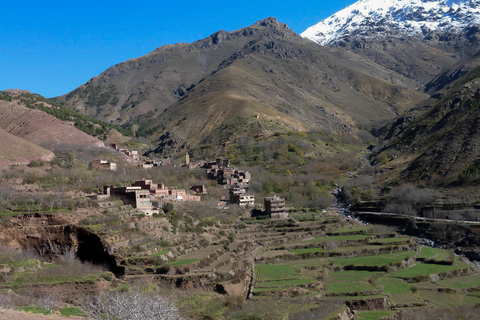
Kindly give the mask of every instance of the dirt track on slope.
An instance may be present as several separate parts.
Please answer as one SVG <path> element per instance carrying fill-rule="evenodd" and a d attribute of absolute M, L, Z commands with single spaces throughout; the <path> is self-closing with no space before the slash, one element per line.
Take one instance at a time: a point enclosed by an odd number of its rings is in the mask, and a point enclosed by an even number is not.
<path fill-rule="evenodd" d="M 12 310 L 8 309 L 4 309 L 0 308 L 0 319 L 5 320 L 41 320 L 73 320 L 80 319 L 82 318 L 72 317 L 65 317 L 54 315 L 43 315 L 30 313 L 19 311 Z"/>

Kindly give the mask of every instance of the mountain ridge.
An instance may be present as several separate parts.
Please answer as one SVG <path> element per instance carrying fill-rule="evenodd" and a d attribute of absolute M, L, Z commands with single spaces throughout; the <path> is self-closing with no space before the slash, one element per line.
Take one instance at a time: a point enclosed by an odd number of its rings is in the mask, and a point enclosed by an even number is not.
<path fill-rule="evenodd" d="M 467 182 L 462 176 L 480 157 L 480 134 L 478 130 L 478 126 L 480 119 L 480 66 L 451 83 L 448 87 L 443 88 L 438 100 L 433 98 L 425 102 L 426 104 L 411 110 L 391 124 L 381 135 L 386 138 L 386 144 L 372 155 L 375 160 L 385 159 L 382 171 L 388 172 L 388 182 L 400 181 L 419 182 L 424 181 L 440 187 L 462 185 Z M 468 179 L 468 183 L 474 182 L 478 184 L 478 177 L 474 175 Z"/>
<path fill-rule="evenodd" d="M 408 87 L 414 87 L 414 83 L 370 62 L 362 60 L 350 53 L 320 46 L 302 38 L 289 29 L 282 29 L 280 38 L 273 32 L 266 31 L 254 41 L 248 43 L 221 64 L 218 69 L 200 82 L 175 104 L 165 110 L 161 116 L 152 122 L 152 126 L 163 125 L 170 132 L 159 139 L 172 138 L 172 143 L 159 143 L 163 145 L 182 144 L 185 148 L 187 141 L 199 143 L 203 138 L 205 143 L 213 143 L 205 130 L 216 130 L 236 116 L 247 117 L 248 126 L 252 128 L 254 136 L 287 130 L 304 131 L 312 130 L 355 135 L 358 125 L 369 125 L 373 119 L 391 119 L 407 105 L 425 98 L 421 94 Z M 263 25 L 262 20 L 255 25 Z M 287 28 L 283 23 L 280 28 Z M 254 116 L 258 119 L 252 123 Z M 240 133 L 245 127 L 240 127 Z"/>
<path fill-rule="evenodd" d="M 108 69 L 79 88 L 58 99 L 66 107 L 85 112 L 113 122 L 126 123 L 143 119 L 149 122 L 149 129 L 158 128 L 153 138 L 158 140 L 158 145 L 178 145 L 196 147 L 200 144 L 216 143 L 223 145 L 238 135 L 233 133 L 228 137 L 217 131 L 227 123 L 235 127 L 234 117 L 248 118 L 248 130 L 254 135 L 270 135 L 275 132 L 321 130 L 328 132 L 355 134 L 358 126 L 369 126 L 374 121 L 391 119 L 427 96 L 416 91 L 416 82 L 354 54 L 338 49 L 322 47 L 295 33 L 285 24 L 272 17 L 258 21 L 250 26 L 233 32 L 219 31 L 207 38 L 193 43 L 163 46 L 142 57 L 132 59 Z M 169 137 L 174 140 L 164 141 L 162 137 Z M 254 116 L 261 120 L 251 123 Z"/>

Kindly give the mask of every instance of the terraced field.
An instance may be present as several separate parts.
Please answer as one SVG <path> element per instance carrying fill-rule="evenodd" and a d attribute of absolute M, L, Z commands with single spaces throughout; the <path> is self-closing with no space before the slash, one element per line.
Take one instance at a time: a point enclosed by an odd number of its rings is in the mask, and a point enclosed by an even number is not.
<path fill-rule="evenodd" d="M 293 215 L 291 219 L 281 221 L 257 220 L 242 221 L 210 231 L 208 241 L 204 235 L 171 241 L 174 245 L 160 248 L 158 252 L 139 256 L 136 260 L 148 260 L 168 255 L 170 271 L 160 278 L 178 283 L 181 277 L 192 286 L 209 284 L 211 289 L 218 288 L 222 292 L 248 296 L 252 300 L 262 303 L 287 297 L 292 298 L 288 310 L 305 310 L 307 301 L 313 305 L 331 305 L 339 302 L 352 310 L 358 311 L 358 319 L 378 319 L 396 314 L 402 310 L 432 306 L 442 308 L 480 304 L 480 270 L 462 258 L 456 256 L 450 251 L 418 245 L 414 238 L 398 235 L 390 230 L 372 226 L 366 226 L 329 212 L 325 213 L 308 213 Z"/>
<path fill-rule="evenodd" d="M 257 233 L 259 243 L 266 243 L 267 239 L 277 239 L 275 244 L 263 246 L 255 267 L 255 276 L 252 299 L 259 299 L 273 295 L 299 295 L 314 296 L 317 302 L 342 300 L 354 310 L 359 310 L 358 319 L 378 319 L 382 317 L 394 315 L 397 311 L 415 307 L 432 306 L 443 308 L 449 308 L 455 306 L 468 306 L 480 304 L 480 274 L 476 268 L 464 259 L 453 255 L 450 251 L 418 245 L 412 237 L 394 235 L 390 231 L 376 232 L 367 226 L 348 224 L 341 218 L 312 217 L 310 214 L 301 217 L 309 220 L 310 231 L 303 239 L 283 228 L 283 240 L 279 244 L 277 235 Z M 250 226 L 256 225 L 253 221 Z"/>

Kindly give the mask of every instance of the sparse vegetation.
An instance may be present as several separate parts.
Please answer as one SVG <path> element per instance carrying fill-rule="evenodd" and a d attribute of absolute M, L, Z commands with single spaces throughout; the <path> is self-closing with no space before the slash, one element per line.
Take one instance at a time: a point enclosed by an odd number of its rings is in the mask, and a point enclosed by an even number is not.
<path fill-rule="evenodd" d="M 174 318 L 184 314 L 193 319 L 299 319 L 332 318 L 363 305 L 372 310 L 358 312 L 359 319 L 386 317 L 408 318 L 410 309 L 431 306 L 465 313 L 480 302 L 478 269 L 456 256 L 453 251 L 419 245 L 413 238 L 396 232 L 414 233 L 461 248 L 474 247 L 480 243 L 477 224 L 462 225 L 453 220 L 465 216 L 474 221 L 478 203 L 439 190 L 443 176 L 417 174 L 424 162 L 418 157 L 418 168 L 402 167 L 410 183 L 385 176 L 399 164 L 399 150 L 387 147 L 394 142 L 377 138 L 364 131 L 331 132 L 327 130 L 289 131 L 275 121 L 247 115 L 236 115 L 216 129 L 199 144 L 187 145 L 192 159 L 227 156 L 235 166 L 251 173 L 250 191 L 254 192 L 259 205 L 264 196 L 275 194 L 286 199 L 289 220 L 274 221 L 260 213 L 255 220 L 249 208 L 232 205 L 220 207 L 217 199 L 228 199 L 228 189 L 206 178 L 203 170 L 169 166 L 141 169 L 111 149 L 67 146 L 55 148 L 56 159 L 50 163 L 35 160 L 24 166 L 7 168 L 0 173 L 0 207 L 2 235 L 17 247 L 25 246 L 33 251 L 0 251 L 0 306 L 21 308 L 46 314 L 85 315 L 102 319 L 111 313 L 118 319 L 134 309 L 134 305 L 113 311 L 107 308 L 122 301 L 151 305 L 154 311 L 160 304 L 173 306 Z M 150 111 L 121 125 L 112 125 L 72 111 L 41 97 L 22 95 L 22 103 L 73 123 L 87 133 L 104 137 L 112 128 L 137 138 L 123 144 L 137 149 L 153 147 L 150 141 L 175 125 L 184 128 L 191 125 L 194 118 L 190 113 L 170 115 L 171 121 L 151 121 L 157 112 Z M 205 184 L 210 192 L 200 202 L 190 203 L 161 199 L 161 208 L 152 216 L 134 210 L 119 199 L 97 202 L 83 198 L 83 192 L 97 195 L 105 185 L 126 186 L 139 178 L 187 189 L 194 184 Z M 122 107 L 121 114 L 142 107 L 143 97 L 136 93 L 123 102 L 118 99 L 116 88 L 90 84 L 71 94 L 69 100 L 82 94 L 92 114 L 107 114 L 110 106 Z M 401 229 L 363 225 L 351 217 L 344 217 L 331 211 L 333 200 L 344 200 L 355 209 L 393 213 L 401 217 Z M 458 176 L 462 183 L 476 185 L 478 164 L 471 161 Z M 87 166 L 95 157 L 118 162 L 117 172 L 102 171 Z M 14 238 L 16 228 L 23 228 L 33 235 L 27 240 Z M 72 295 L 80 291 L 89 292 L 88 298 L 72 305 Z M 180 148 L 171 160 L 175 164 L 183 163 L 186 153 Z M 406 130 L 403 143 L 415 141 L 420 136 Z M 462 105 L 472 115 L 478 105 L 472 102 Z M 371 159 L 365 145 L 376 143 Z M 172 302 L 161 297 L 175 296 L 179 309 Z M 170 289 L 160 292 L 156 283 Z M 0 99 L 9 100 L 11 95 L 1 94 Z M 32 286 L 39 287 L 36 293 L 28 291 Z M 459 203 L 468 203 L 469 207 L 460 209 Z M 332 195 L 332 190 L 340 191 L 336 199 Z M 42 246 L 42 236 L 48 244 Z"/>

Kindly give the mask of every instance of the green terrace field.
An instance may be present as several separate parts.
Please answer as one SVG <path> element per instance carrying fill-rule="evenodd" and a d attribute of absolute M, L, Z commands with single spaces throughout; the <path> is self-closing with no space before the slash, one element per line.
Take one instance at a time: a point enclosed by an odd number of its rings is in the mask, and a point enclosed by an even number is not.
<path fill-rule="evenodd" d="M 407 243 L 411 241 L 412 240 L 411 238 L 399 237 L 396 237 L 392 238 L 374 239 L 370 240 L 370 243 L 379 244 L 390 244 Z"/>
<path fill-rule="evenodd" d="M 366 234 L 368 230 L 369 232 L 369 227 L 367 226 L 358 226 L 354 227 L 351 227 L 343 229 L 337 231 L 329 232 L 328 235 L 336 236 L 339 235 L 358 234 Z"/>
<path fill-rule="evenodd" d="M 0 290 L 2 286 L 10 287 L 18 287 L 24 284 L 63 284 L 77 282 L 77 283 L 86 282 L 96 282 L 102 279 L 109 279 L 113 277 L 113 273 L 104 271 L 99 268 L 92 267 L 78 263 L 73 263 L 66 266 L 53 263 L 46 263 L 40 264 L 38 260 L 32 259 L 30 260 L 21 260 L 8 264 L 13 268 L 7 276 L 2 275 L 1 279 L 3 280 L 0 285 Z"/>
<path fill-rule="evenodd" d="M 171 251 L 169 250 L 164 250 L 160 251 L 156 253 L 144 256 L 136 257 L 131 258 L 133 259 L 143 259 L 155 257 L 161 256 L 168 253 L 169 252 Z"/>
<path fill-rule="evenodd" d="M 464 289 L 476 289 L 476 291 L 480 291 L 480 275 L 477 274 L 473 276 L 467 276 L 449 279 L 438 281 L 437 283 L 443 287 L 448 288 L 457 289 L 455 290 Z"/>
<path fill-rule="evenodd" d="M 331 241 L 336 241 L 340 242 L 345 241 L 353 241 L 364 240 L 370 237 L 367 235 L 338 235 L 336 236 L 327 236 L 319 238 L 308 240 L 309 243 L 323 243 Z"/>
<path fill-rule="evenodd" d="M 179 260 L 173 261 L 168 264 L 171 266 L 177 266 L 190 265 L 195 263 L 199 261 L 201 259 L 183 259 Z"/>
<path fill-rule="evenodd" d="M 318 297 L 323 296 L 320 300 L 329 301 L 349 301 L 353 304 L 367 304 L 371 301 L 388 301 L 391 310 L 360 311 L 357 319 L 377 319 L 394 315 L 398 310 L 432 305 L 438 307 L 471 306 L 480 303 L 480 273 L 450 251 L 441 249 L 420 246 L 410 237 L 396 235 L 389 231 L 374 231 L 370 226 L 340 227 L 336 230 L 331 230 L 333 225 L 329 225 L 327 220 L 322 220 L 322 227 L 326 222 L 329 231 L 307 240 L 291 239 L 285 238 L 281 245 L 274 245 L 274 251 L 267 247 L 264 252 L 279 252 L 278 256 L 264 254 L 255 267 L 255 278 L 252 299 L 264 299 L 269 296 L 293 294 L 295 296 L 299 294 Z"/>
<path fill-rule="evenodd" d="M 325 252 L 326 252 L 326 250 L 322 248 L 307 248 L 305 249 L 295 249 L 290 251 L 296 254 L 314 253 Z"/>
<path fill-rule="evenodd" d="M 373 277 L 377 276 L 381 273 L 374 272 L 362 271 L 339 271 L 331 274 L 329 276 L 325 283 L 327 287 L 326 294 L 349 293 L 360 295 L 363 293 L 371 294 L 369 293 L 379 289 L 379 287 L 367 281 Z"/>
<path fill-rule="evenodd" d="M 409 283 L 407 283 L 400 279 L 388 276 L 385 276 L 378 280 L 378 284 L 382 287 L 384 293 L 393 295 L 396 294 L 408 293 L 411 291 L 412 285 Z"/>
<path fill-rule="evenodd" d="M 411 252 L 402 252 L 398 253 L 369 256 L 349 258 L 337 259 L 333 260 L 335 265 L 339 265 L 344 267 L 349 265 L 352 266 L 385 266 L 391 264 L 399 263 L 410 258 L 415 256 L 416 252 L 409 251 Z"/>
<path fill-rule="evenodd" d="M 388 317 L 394 315 L 395 313 L 395 311 L 361 311 L 358 313 L 358 317 L 357 320 L 376 320 L 384 317 Z"/>
<path fill-rule="evenodd" d="M 402 278 L 412 278 L 422 276 L 427 276 L 433 274 L 438 274 L 451 271 L 469 268 L 469 266 L 465 263 L 456 258 L 455 262 L 451 265 L 447 265 L 430 263 L 423 263 L 415 265 L 410 268 L 397 272 L 393 273 L 392 276 Z"/>
<path fill-rule="evenodd" d="M 426 247 L 422 247 L 418 256 L 417 255 L 417 259 L 429 260 L 442 261 L 446 261 L 451 257 L 449 256 L 453 256 L 451 252 L 449 251 L 436 248 Z"/>

